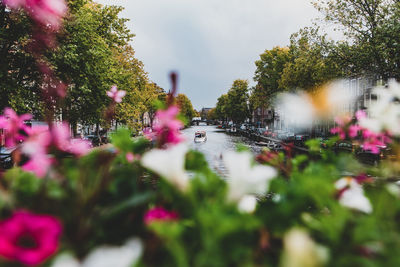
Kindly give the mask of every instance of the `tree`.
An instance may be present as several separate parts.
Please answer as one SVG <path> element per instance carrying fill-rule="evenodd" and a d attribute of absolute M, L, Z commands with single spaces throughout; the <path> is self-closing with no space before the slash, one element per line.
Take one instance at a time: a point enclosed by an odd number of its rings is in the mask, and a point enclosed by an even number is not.
<path fill-rule="evenodd" d="M 131 62 L 123 62 L 124 57 L 118 55 L 128 55 L 130 59 L 134 56 L 127 43 L 133 36 L 126 27 L 126 20 L 117 17 L 123 8 L 113 6 L 105 7 L 94 3 L 88 2 L 71 14 L 71 19 L 65 23 L 65 33 L 59 38 L 60 48 L 49 56 L 56 68 L 57 75 L 69 84 L 67 97 L 64 101 L 62 116 L 73 125 L 79 122 L 86 124 L 100 124 L 103 110 L 110 102 L 105 92 L 114 84 L 120 85 L 120 89 L 130 91 L 129 88 L 134 86 L 128 82 L 131 75 L 135 75 Z"/>
<path fill-rule="evenodd" d="M 177 105 L 178 105 L 180 109 L 180 113 L 186 118 L 187 123 L 190 123 L 192 119 L 195 115 L 196 114 L 191 102 L 189 98 L 184 94 L 178 94 L 178 95 L 176 98 Z"/>
<path fill-rule="evenodd" d="M 286 47 L 282 48 L 277 46 L 270 50 L 266 50 L 263 54 L 260 55 L 260 59 L 255 62 L 256 68 L 254 79 L 257 83 L 257 85 L 254 89 L 252 93 L 254 95 L 253 100 L 254 108 L 261 107 L 265 107 L 269 106 L 272 102 L 277 93 L 282 91 L 285 89 L 279 85 L 279 81 L 281 77 L 283 70 L 290 59 L 289 48 Z"/>
<path fill-rule="evenodd" d="M 337 30 L 342 31 L 347 40 L 331 43 L 330 48 L 336 55 L 344 67 L 350 66 L 353 75 L 370 75 L 377 76 L 385 80 L 392 77 L 400 80 L 400 27 L 398 22 L 400 18 L 400 5 L 398 0 L 325 0 L 321 1 L 314 1 L 315 7 L 324 15 L 326 22 L 335 24 Z"/>
<path fill-rule="evenodd" d="M 227 94 L 223 94 L 218 98 L 217 103 L 215 110 L 215 115 L 216 113 L 217 118 L 223 121 L 227 121 L 228 117 L 227 107 L 228 103 L 228 96 Z"/>
<path fill-rule="evenodd" d="M 207 120 L 212 120 L 210 121 L 215 120 L 217 119 L 216 112 L 216 108 L 212 108 L 211 111 L 210 109 L 207 115 Z"/>
<path fill-rule="evenodd" d="M 166 94 L 164 89 L 159 86 L 155 83 L 149 83 L 146 85 L 146 89 L 145 94 L 141 94 L 142 101 L 143 105 L 142 114 L 142 122 L 145 114 L 146 112 L 149 116 L 150 120 L 150 126 L 152 126 L 153 122 L 158 106 L 157 102 L 164 103 L 166 103 L 167 94 Z"/>
<path fill-rule="evenodd" d="M 234 81 L 232 86 L 228 92 L 227 97 L 226 112 L 229 118 L 235 123 L 239 123 L 245 121 L 249 116 L 248 101 L 249 97 L 248 92 L 249 94 L 248 81 L 246 80 L 241 80 L 239 79 Z"/>
<path fill-rule="evenodd" d="M 321 85 L 326 82 L 342 76 L 343 72 L 336 59 L 322 44 L 325 40 L 324 36 L 319 36 L 316 29 L 306 28 L 294 34 L 291 37 L 290 51 L 289 49 L 290 61 L 284 66 L 279 83 L 279 88 L 312 90 L 314 88 Z"/>
<path fill-rule="evenodd" d="M 42 117 L 40 81 L 41 75 L 38 69 L 34 58 L 28 51 L 29 42 L 28 41 L 31 36 L 31 26 L 29 18 L 23 15 L 17 15 L 10 12 L 0 1 L 0 56 L 1 60 L 0 69 L 0 111 L 7 107 L 11 107 L 19 113 L 32 113 L 37 117 Z"/>

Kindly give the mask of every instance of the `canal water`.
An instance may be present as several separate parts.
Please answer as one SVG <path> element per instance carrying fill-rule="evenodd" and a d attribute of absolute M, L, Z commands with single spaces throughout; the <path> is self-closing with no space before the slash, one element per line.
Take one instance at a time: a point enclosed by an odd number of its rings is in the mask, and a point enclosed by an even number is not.
<path fill-rule="evenodd" d="M 230 135 L 226 134 L 224 130 L 220 129 L 214 126 L 199 125 L 201 126 L 193 126 L 182 131 L 190 147 L 195 150 L 202 152 L 205 156 L 208 162 L 210 167 L 220 174 L 224 176 L 226 175 L 226 170 L 223 163 L 222 156 L 225 152 L 230 151 L 234 151 L 238 143 L 246 145 L 249 149 L 255 153 L 259 153 L 262 148 L 255 145 L 255 142 L 245 137 Z M 194 137 L 196 131 L 206 131 L 207 135 L 207 141 L 202 143 L 194 143 Z"/>

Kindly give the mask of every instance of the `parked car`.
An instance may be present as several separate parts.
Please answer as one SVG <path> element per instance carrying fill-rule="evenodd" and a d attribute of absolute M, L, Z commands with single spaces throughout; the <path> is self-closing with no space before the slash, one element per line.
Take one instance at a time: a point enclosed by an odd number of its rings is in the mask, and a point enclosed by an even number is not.
<path fill-rule="evenodd" d="M 373 153 L 369 150 L 364 150 L 361 146 L 360 148 L 356 153 L 356 155 L 357 159 L 366 164 L 373 165 L 378 165 L 378 164 L 381 160 L 388 159 L 395 159 L 396 155 L 394 151 L 389 147 L 383 146 L 379 146 L 380 152 L 378 153 Z"/>
<path fill-rule="evenodd" d="M 265 135 L 263 134 L 267 131 L 266 130 L 265 128 L 255 128 L 255 133 L 259 135 Z"/>
<path fill-rule="evenodd" d="M 295 134 L 292 132 L 285 132 L 281 134 L 281 138 L 280 139 L 286 142 L 294 142 L 295 140 Z"/>
<path fill-rule="evenodd" d="M 13 167 L 13 160 L 12 155 L 13 151 L 18 147 L 8 148 L 7 148 L 3 146 L 1 147 L 0 148 L 0 168 L 3 169 L 9 169 Z"/>
<path fill-rule="evenodd" d="M 275 138 L 277 135 L 277 133 L 272 130 L 268 130 L 266 131 L 265 131 L 264 135 L 268 136 L 269 137 Z"/>
<path fill-rule="evenodd" d="M 337 142 L 334 147 L 335 152 L 347 152 L 352 153 L 356 151 L 357 147 L 357 145 L 356 144 L 351 142 L 352 141 L 346 141 L 342 140 L 338 142 Z"/>
<path fill-rule="evenodd" d="M 83 139 L 89 141 L 93 147 L 99 146 L 103 144 L 109 143 L 109 141 L 108 137 L 104 135 L 99 138 L 99 136 L 97 135 L 87 135 L 83 137 Z"/>
<path fill-rule="evenodd" d="M 287 136 L 287 132 L 283 130 L 279 130 L 275 131 L 276 135 L 276 139 L 277 138 L 281 140 L 285 140 Z"/>
<path fill-rule="evenodd" d="M 296 134 L 294 137 L 294 144 L 297 146 L 305 146 L 305 142 L 310 138 L 308 134 Z"/>

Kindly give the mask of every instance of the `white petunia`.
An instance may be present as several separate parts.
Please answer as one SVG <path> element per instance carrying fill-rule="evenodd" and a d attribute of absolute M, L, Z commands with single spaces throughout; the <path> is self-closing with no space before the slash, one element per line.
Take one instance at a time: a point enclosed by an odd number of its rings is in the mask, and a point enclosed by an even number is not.
<path fill-rule="evenodd" d="M 270 180 L 274 178 L 277 174 L 276 170 L 272 167 L 259 165 L 252 166 L 252 154 L 248 152 L 228 152 L 224 155 L 223 160 L 228 172 L 228 176 L 227 182 L 229 186 L 228 196 L 228 200 L 238 202 L 245 196 L 250 194 L 257 195 L 262 195 L 267 192 Z"/>
<path fill-rule="evenodd" d="M 141 161 L 142 165 L 147 168 L 153 171 L 164 178 L 172 184 L 176 186 L 181 190 L 184 191 L 187 189 L 189 180 L 188 176 L 184 169 L 185 161 L 185 156 L 188 150 L 186 143 L 182 143 L 174 146 L 171 146 L 165 150 L 159 149 L 154 149 L 144 154 Z"/>
<path fill-rule="evenodd" d="M 338 80 L 324 85 L 316 89 L 311 93 L 301 92 L 296 94 L 290 93 L 285 93 L 278 96 L 277 105 L 276 103 L 277 110 L 281 111 L 288 123 L 295 127 L 310 127 L 314 120 L 329 119 L 342 114 L 343 107 L 353 102 L 356 96 L 349 93 L 348 86 L 345 80 Z"/>
<path fill-rule="evenodd" d="M 366 128 L 376 133 L 386 130 L 395 135 L 400 135 L 400 104 L 395 100 L 400 100 L 400 87 L 398 83 L 392 81 L 389 84 L 388 88 L 381 87 L 377 87 L 373 90 L 373 94 L 377 95 L 377 99 L 371 103 L 371 105 L 369 108 L 369 118 L 362 118 L 359 123 L 361 126 Z"/>
<path fill-rule="evenodd" d="M 55 261 L 52 265 L 52 267 L 118 267 L 129 267 L 138 261 L 141 256 L 143 251 L 143 247 L 141 241 L 136 238 L 127 241 L 124 245 L 120 247 L 112 246 L 105 246 L 99 247 L 94 250 L 81 262 L 80 262 L 72 256 L 68 254 L 63 254 L 57 257 Z"/>
<path fill-rule="evenodd" d="M 257 200 L 255 196 L 251 195 L 246 195 L 242 197 L 238 204 L 238 210 L 245 213 L 252 213 L 255 211 L 257 203 Z"/>
<path fill-rule="evenodd" d="M 339 199 L 339 203 L 343 206 L 353 209 L 361 211 L 368 214 L 372 212 L 372 206 L 368 198 L 364 195 L 364 191 L 361 185 L 357 183 L 355 179 L 349 177 L 345 177 L 338 180 L 335 184 L 336 189 L 345 191 L 340 195 Z"/>
<path fill-rule="evenodd" d="M 282 94 L 278 97 L 277 108 L 279 110 L 284 114 L 287 119 L 288 117 L 288 122 L 296 126 L 303 127 L 307 127 L 311 126 L 314 115 L 313 114 L 314 112 L 312 103 L 310 98 L 304 93 L 300 94 L 292 94 L 288 93 L 286 94 Z"/>
<path fill-rule="evenodd" d="M 303 266 L 312 267 L 321 266 L 328 261 L 329 257 L 329 252 L 326 248 L 319 245 L 314 242 L 306 231 L 298 228 L 294 228 L 285 234 L 284 239 L 284 251 L 281 266 L 290 267 L 305 267 Z"/>

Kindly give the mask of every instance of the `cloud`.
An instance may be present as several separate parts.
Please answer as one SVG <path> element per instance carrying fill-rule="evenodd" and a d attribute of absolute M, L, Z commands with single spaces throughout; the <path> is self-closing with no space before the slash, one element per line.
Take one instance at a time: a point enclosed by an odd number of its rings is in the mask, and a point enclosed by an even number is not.
<path fill-rule="evenodd" d="M 235 79 L 248 79 L 251 83 L 255 69 L 254 62 L 265 49 L 270 49 L 276 45 L 283 46 L 288 45 L 290 35 L 303 27 L 311 24 L 311 20 L 318 15 L 308 0 L 206 0 L 100 0 L 99 3 L 110 5 L 119 5 L 125 7 L 122 16 L 131 19 L 127 26 L 136 34 L 133 44 L 137 57 L 143 61 L 151 79 L 168 91 L 170 85 L 167 77 L 170 70 L 177 70 L 180 74 L 180 92 L 184 93 L 189 97 L 196 108 L 214 106 L 218 97 L 227 91 Z"/>

